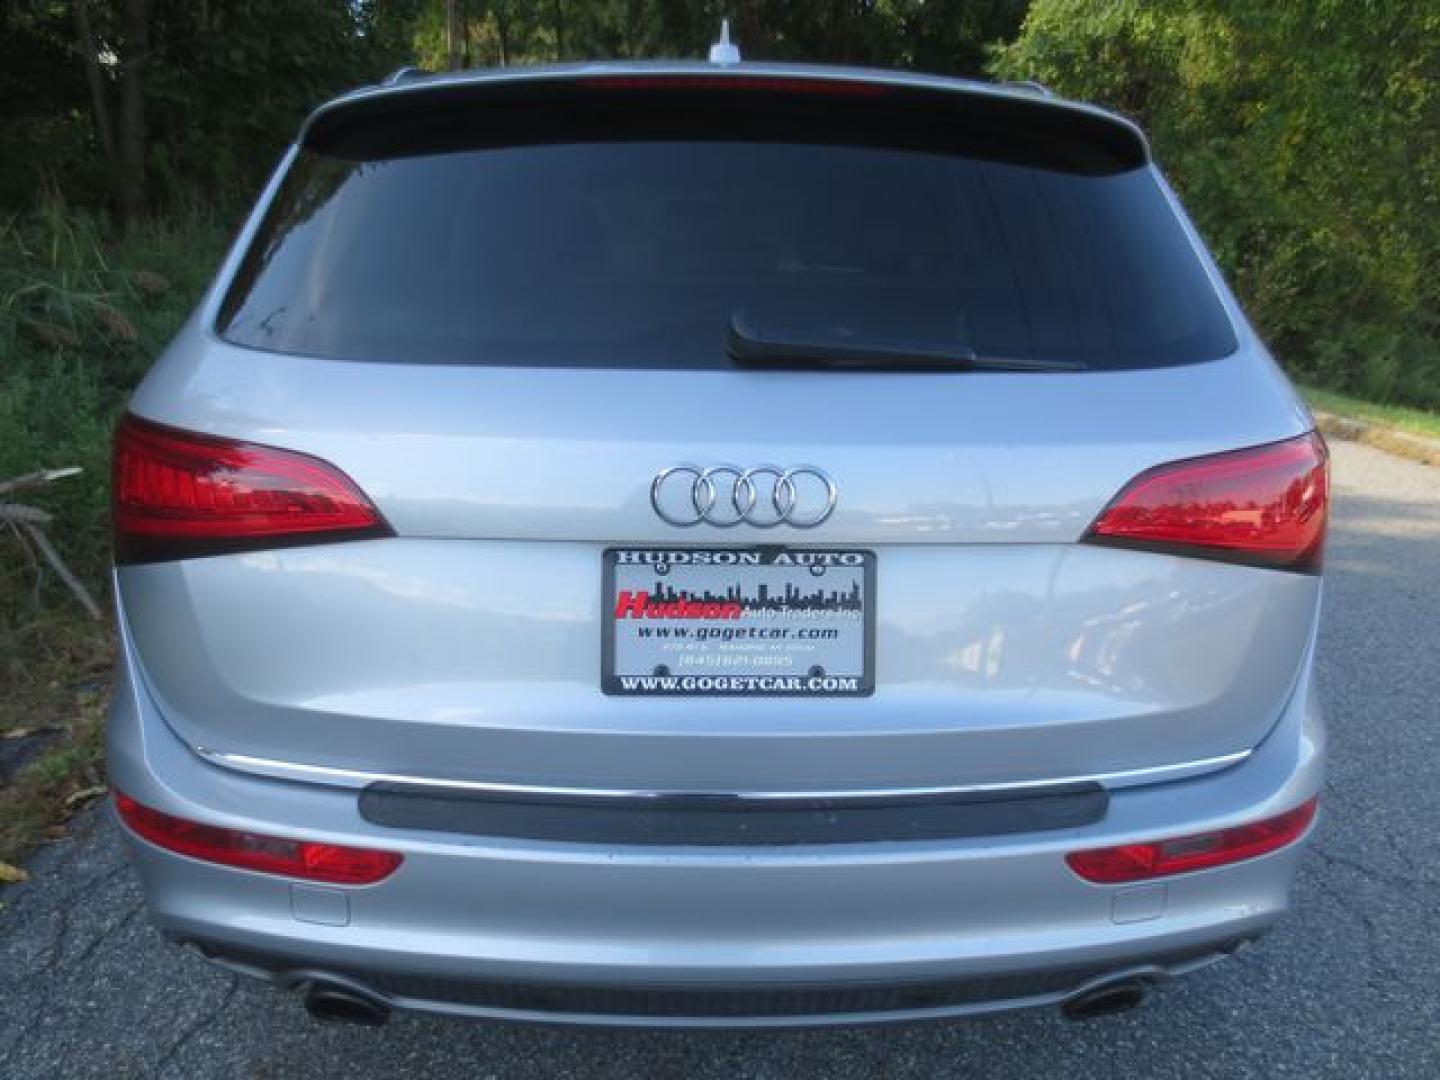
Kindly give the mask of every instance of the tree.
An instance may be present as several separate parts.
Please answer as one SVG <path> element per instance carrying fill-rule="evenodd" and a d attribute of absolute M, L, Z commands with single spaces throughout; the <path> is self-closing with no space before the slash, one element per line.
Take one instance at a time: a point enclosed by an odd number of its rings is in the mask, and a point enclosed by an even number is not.
<path fill-rule="evenodd" d="M 129 224 L 143 216 L 146 205 L 147 171 L 146 166 L 147 138 L 145 86 L 144 73 L 150 61 L 150 0 L 124 0 L 118 51 L 120 93 L 115 145 L 116 203 L 122 222 Z"/>
<path fill-rule="evenodd" d="M 72 0 L 72 16 L 75 30 L 74 49 L 83 70 L 89 98 L 92 125 L 110 180 L 110 196 L 122 223 L 134 222 L 144 215 L 146 204 L 147 172 L 147 131 L 144 71 L 150 60 L 150 0 L 124 0 L 118 5 L 98 5 L 89 0 Z"/>
<path fill-rule="evenodd" d="M 1095 100 L 1138 116 L 1151 131 L 1157 151 L 1257 321 L 1283 359 L 1302 375 L 1374 398 L 1440 407 L 1440 50 L 1440 6 L 1415 0 L 1321 0 L 1305 5 L 1247 3 L 1236 0 L 1173 0 L 1161 5 L 1132 0 L 1035 0 L 1016 42 L 999 50 L 995 70 L 1003 76 L 1037 78 L 1070 95 Z"/>
<path fill-rule="evenodd" d="M 446 42 L 448 57 L 446 68 L 452 71 L 461 69 L 464 50 L 463 43 L 462 16 L 460 10 L 460 0 L 445 0 L 446 18 Z"/>

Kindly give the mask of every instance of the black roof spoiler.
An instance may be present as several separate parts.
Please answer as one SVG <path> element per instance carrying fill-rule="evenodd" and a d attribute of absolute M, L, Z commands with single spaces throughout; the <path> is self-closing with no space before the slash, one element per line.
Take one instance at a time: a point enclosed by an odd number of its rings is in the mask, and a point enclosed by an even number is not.
<path fill-rule="evenodd" d="M 1132 121 L 1108 111 L 1060 98 L 1038 83 L 997 84 L 913 74 L 837 67 L 746 63 L 725 67 L 693 62 L 574 65 L 435 74 L 405 67 L 380 84 L 322 104 L 306 122 L 299 139 L 303 147 L 347 157 L 422 152 L 440 127 L 463 128 L 480 137 L 479 145 L 547 141 L 542 131 L 568 129 L 568 137 L 585 138 L 564 118 L 609 105 L 609 120 L 621 119 L 633 135 L 640 92 L 651 107 L 683 96 L 688 104 L 708 103 L 708 120 L 725 122 L 726 103 L 758 103 L 761 98 L 810 98 L 814 111 L 860 118 L 867 114 L 928 113 L 936 128 L 994 149 L 992 156 L 1011 157 L 1000 144 L 1013 143 L 1022 161 L 1043 161 L 1048 147 L 1058 166 L 1086 173 L 1122 172 L 1150 162 L 1149 141 Z M 702 134 L 703 113 L 696 113 L 696 134 Z M 375 148 L 395 140 L 392 152 Z M 526 129 L 526 113 L 536 122 Z"/>

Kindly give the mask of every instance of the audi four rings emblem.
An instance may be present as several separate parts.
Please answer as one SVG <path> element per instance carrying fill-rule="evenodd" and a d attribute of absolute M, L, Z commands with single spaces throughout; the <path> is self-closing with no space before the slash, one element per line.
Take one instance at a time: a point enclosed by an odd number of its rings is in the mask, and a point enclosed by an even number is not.
<path fill-rule="evenodd" d="M 746 468 L 725 464 L 708 467 L 682 464 L 660 470 L 651 484 L 651 503 L 657 515 L 668 524 L 685 527 L 706 523 L 723 528 L 743 523 L 765 529 L 784 524 L 803 529 L 817 527 L 831 516 L 839 496 L 835 484 L 821 469 L 807 465 L 785 468 L 766 464 Z"/>

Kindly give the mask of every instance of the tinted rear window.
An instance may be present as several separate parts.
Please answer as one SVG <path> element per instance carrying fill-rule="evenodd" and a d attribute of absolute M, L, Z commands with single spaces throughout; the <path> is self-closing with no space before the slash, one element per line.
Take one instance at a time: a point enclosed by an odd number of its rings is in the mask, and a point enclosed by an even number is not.
<path fill-rule="evenodd" d="M 955 154 L 866 146 L 672 139 L 568 143 L 462 150 L 356 162 L 303 150 L 292 166 L 223 306 L 219 329 L 230 342 L 274 351 L 366 361 L 572 367 L 709 368 L 728 366 L 727 328 L 742 312 L 799 339 L 840 344 L 896 343 L 1111 369 L 1197 362 L 1231 353 L 1236 343 L 1226 314 L 1155 178 L 1146 168 L 1095 176 Z"/>

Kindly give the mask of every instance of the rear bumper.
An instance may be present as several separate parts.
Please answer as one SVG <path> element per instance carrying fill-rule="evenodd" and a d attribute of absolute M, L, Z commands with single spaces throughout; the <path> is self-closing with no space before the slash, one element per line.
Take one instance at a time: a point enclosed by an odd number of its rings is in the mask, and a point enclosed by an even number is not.
<path fill-rule="evenodd" d="M 1062 855 L 1075 849 L 1218 828 L 1279 813 L 1318 792 L 1322 778 L 1323 730 L 1305 678 L 1269 738 L 1244 763 L 1203 778 L 1114 792 L 1104 820 L 1078 828 L 977 839 L 771 847 L 623 846 L 490 838 L 377 827 L 361 817 L 355 792 L 239 774 L 202 761 L 171 732 L 143 691 L 121 675 L 108 730 L 113 785 L 158 810 L 223 826 L 404 852 L 405 862 L 393 876 L 372 887 L 324 887 L 188 860 L 126 834 L 157 926 L 236 968 L 292 985 L 322 978 L 349 984 L 395 1008 L 513 1019 L 633 1025 L 766 1026 L 933 1018 L 1060 1002 L 1100 979 L 1129 972 L 1154 979 L 1200 967 L 1264 932 L 1285 912 L 1301 845 L 1229 867 L 1124 888 L 1087 884 L 1067 869 Z"/>
<path fill-rule="evenodd" d="M 322 964 L 296 966 L 295 959 L 244 952 L 229 946 L 195 940 L 187 942 L 213 963 L 241 974 L 270 981 L 283 990 L 303 991 L 313 986 L 342 989 L 387 1011 L 407 1011 L 478 1019 L 616 1027 L 773 1028 L 908 1022 L 954 1018 L 1068 1003 L 1100 987 L 1132 981 L 1150 986 L 1215 964 L 1253 940 L 1254 935 L 1152 956 L 1140 963 L 1097 962 L 1013 973 L 954 975 L 944 978 L 839 982 L 725 983 L 713 986 L 682 983 L 601 984 L 438 976 L 390 971 L 359 971 Z"/>

